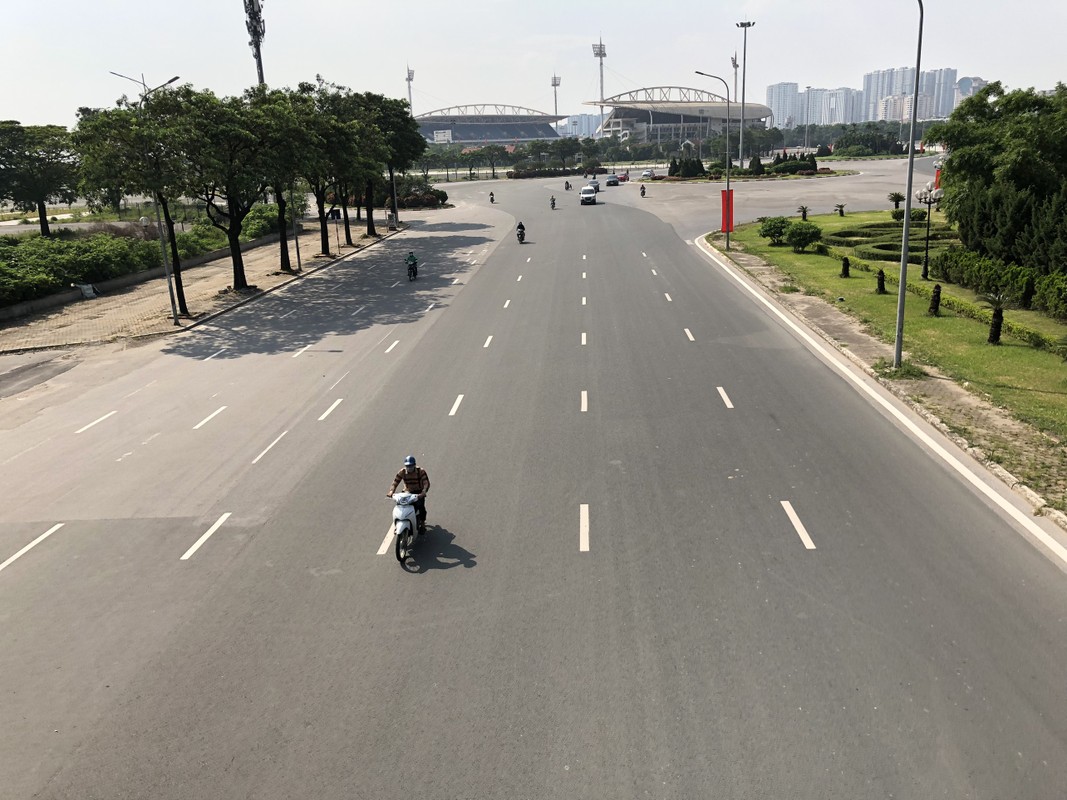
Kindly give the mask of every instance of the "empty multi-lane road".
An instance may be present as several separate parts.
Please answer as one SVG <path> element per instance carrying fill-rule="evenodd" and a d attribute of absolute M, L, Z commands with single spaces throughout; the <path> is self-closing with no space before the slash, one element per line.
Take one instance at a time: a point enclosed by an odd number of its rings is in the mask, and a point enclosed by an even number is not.
<path fill-rule="evenodd" d="M 181 336 L 87 361 L 47 385 L 2 401 L 7 423 L 0 439 L 0 797 L 5 798 L 903 798 L 1059 798 L 1067 786 L 1067 578 L 1049 533 L 985 473 L 693 240 L 712 216 L 688 187 L 609 187 L 592 207 L 547 181 L 493 184 L 498 202 L 490 208 L 485 186 L 450 187 L 456 208 L 423 217 L 409 231 Z M 429 529 L 406 570 L 390 555 L 388 487 L 409 452 L 430 472 Z M 898 164 L 879 177 L 819 189 L 830 200 L 878 208 Z M 760 187 L 749 216 L 795 208 L 794 186 Z M 411 249 L 420 257 L 419 281 L 408 283 L 401 259 Z M 529 236 L 520 247 L 512 230 L 521 218 Z"/>

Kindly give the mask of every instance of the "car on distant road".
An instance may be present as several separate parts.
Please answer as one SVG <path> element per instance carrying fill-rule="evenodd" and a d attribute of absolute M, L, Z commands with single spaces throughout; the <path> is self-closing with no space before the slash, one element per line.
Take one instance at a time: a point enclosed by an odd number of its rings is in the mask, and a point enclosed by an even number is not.
<path fill-rule="evenodd" d="M 588 182 L 587 186 L 592 187 L 596 192 L 600 192 L 600 181 L 593 179 Z"/>
<path fill-rule="evenodd" d="M 644 178 L 651 178 L 655 177 L 655 172 L 651 169 L 647 169 L 642 172 L 641 177 Z"/>
<path fill-rule="evenodd" d="M 591 204 L 597 204 L 597 190 L 591 186 L 585 186 L 579 191 L 580 205 Z"/>
<path fill-rule="evenodd" d="M 618 180 L 621 182 L 625 182 L 629 181 L 629 177 L 628 173 L 625 173 L 617 175 Z"/>
<path fill-rule="evenodd" d="M 619 186 L 619 177 L 613 174 L 607 176 L 605 180 L 605 186 Z"/>

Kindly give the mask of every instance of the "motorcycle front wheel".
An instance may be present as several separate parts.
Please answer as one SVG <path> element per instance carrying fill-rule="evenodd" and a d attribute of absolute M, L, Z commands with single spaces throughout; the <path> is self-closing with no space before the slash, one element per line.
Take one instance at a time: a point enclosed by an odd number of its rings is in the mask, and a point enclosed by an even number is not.
<path fill-rule="evenodd" d="M 395 549 L 397 559 L 402 565 L 411 552 L 412 536 L 410 526 L 406 526 L 404 529 L 396 534 Z"/>

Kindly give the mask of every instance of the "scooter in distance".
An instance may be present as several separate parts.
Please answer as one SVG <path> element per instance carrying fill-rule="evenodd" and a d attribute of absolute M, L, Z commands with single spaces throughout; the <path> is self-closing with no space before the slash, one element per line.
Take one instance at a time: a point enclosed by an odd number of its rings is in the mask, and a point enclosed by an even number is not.
<path fill-rule="evenodd" d="M 640 193 L 641 197 L 645 197 L 646 192 L 646 188 L 643 184 L 640 188 Z"/>
<path fill-rule="evenodd" d="M 556 201 L 553 195 L 550 199 L 550 208 L 551 210 L 555 210 L 556 205 Z"/>
<path fill-rule="evenodd" d="M 412 555 L 417 529 L 417 514 L 415 504 L 418 494 L 401 492 L 392 494 L 394 505 L 392 516 L 395 539 L 395 553 L 398 561 L 402 564 Z"/>
<path fill-rule="evenodd" d="M 516 232 L 517 239 L 520 244 L 523 244 L 525 239 L 525 229 L 518 229 Z"/>
<path fill-rule="evenodd" d="M 405 260 L 407 267 L 407 274 L 409 282 L 417 279 L 417 259 L 413 254 L 409 254 Z"/>
<path fill-rule="evenodd" d="M 489 200 L 491 204 L 495 204 L 495 196 L 493 192 L 489 192 Z"/>

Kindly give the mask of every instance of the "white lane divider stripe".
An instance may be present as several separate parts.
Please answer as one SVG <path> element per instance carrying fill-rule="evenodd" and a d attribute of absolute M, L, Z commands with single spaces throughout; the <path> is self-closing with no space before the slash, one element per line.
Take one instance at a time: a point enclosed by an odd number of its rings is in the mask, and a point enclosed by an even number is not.
<path fill-rule="evenodd" d="M 642 252 L 642 257 L 643 257 L 647 258 L 647 254 L 644 252 Z"/>
<path fill-rule="evenodd" d="M 695 339 L 693 335 L 690 330 L 691 329 L 685 328 L 684 331 L 686 335 L 690 341 L 695 341 Z"/>
<path fill-rule="evenodd" d="M 117 410 L 113 410 L 107 414 L 88 424 L 77 430 L 75 433 L 79 434 L 91 428 L 101 422 L 107 419 L 117 413 Z"/>
<path fill-rule="evenodd" d="M 719 394 L 725 405 L 729 409 L 735 408 L 734 407 L 727 394 L 723 387 L 719 386 L 720 387 L 716 387 Z"/>
<path fill-rule="evenodd" d="M 456 278 L 452 281 L 452 285 L 455 285 L 459 283 L 460 282 L 460 278 Z"/>
<path fill-rule="evenodd" d="M 589 508 L 588 504 L 580 504 L 579 539 L 579 548 L 580 552 L 589 552 Z"/>
<path fill-rule="evenodd" d="M 583 271 L 582 275 L 582 279 L 585 280 L 587 277 L 587 273 Z"/>
<path fill-rule="evenodd" d="M 42 542 L 59 529 L 66 523 L 57 523 L 44 533 L 22 548 L 17 552 L 2 563 L 0 563 L 0 572 L 8 566 L 37 545 Z"/>
<path fill-rule="evenodd" d="M 581 412 L 585 413 L 588 409 L 588 395 L 587 390 L 581 390 Z"/>
<path fill-rule="evenodd" d="M 228 407 L 224 405 L 211 414 L 193 427 L 194 431 L 199 429 Z"/>
<path fill-rule="evenodd" d="M 584 307 L 587 303 L 587 299 L 584 295 L 582 298 L 582 303 L 581 303 Z"/>
<path fill-rule="evenodd" d="M 522 275 L 520 274 L 517 279 L 517 282 L 521 282 L 522 278 Z"/>
<path fill-rule="evenodd" d="M 143 386 L 124 396 L 124 399 L 128 398 L 136 394 L 152 385 L 157 381 L 153 380 Z"/>
<path fill-rule="evenodd" d="M 532 259 L 532 257 L 528 257 L 526 261 L 526 263 L 530 263 Z"/>
<path fill-rule="evenodd" d="M 782 500 L 781 504 L 786 513 L 807 550 L 812 550 L 816 549 L 814 544 L 799 517 L 788 500 Z"/>
<path fill-rule="evenodd" d="M 587 336 L 586 332 L 582 332 L 581 335 L 581 345 L 584 346 L 587 344 Z"/>
<path fill-rule="evenodd" d="M 287 317 L 292 314 L 297 310 L 294 308 L 284 314 L 280 315 L 279 319 L 282 319 Z"/>
<path fill-rule="evenodd" d="M 656 270 L 655 269 L 651 269 L 651 272 L 653 276 L 657 276 L 658 274 Z"/>
<path fill-rule="evenodd" d="M 226 350 L 227 348 L 223 347 L 211 355 L 203 359 L 204 361 L 211 360 Z"/>
<path fill-rule="evenodd" d="M 322 421 L 326 419 L 338 405 L 342 402 L 343 398 L 339 398 L 333 402 L 329 408 L 318 418 L 318 421 Z"/>
<path fill-rule="evenodd" d="M 450 411 L 448 416 L 454 416 L 456 413 L 464 397 L 464 394 L 459 394 Z"/>
<path fill-rule="evenodd" d="M 427 309 L 426 311 L 427 313 L 433 309 L 435 307 L 436 303 L 431 303 Z"/>
<path fill-rule="evenodd" d="M 483 349 L 488 348 L 494 336 L 490 335 L 489 335 L 485 341 L 483 345 Z"/>
<path fill-rule="evenodd" d="M 385 351 L 386 354 L 390 353 L 399 343 L 399 340 L 395 340 Z"/>
<path fill-rule="evenodd" d="M 365 305 L 361 306 L 352 313 L 352 317 L 358 314 L 365 309 Z"/>
<path fill-rule="evenodd" d="M 231 516 L 231 512 L 226 512 L 199 538 L 195 544 L 186 551 L 180 558 L 180 560 L 188 560 L 225 522 Z"/>
<path fill-rule="evenodd" d="M 251 463 L 254 465 L 287 434 L 288 431 L 284 431 L 259 454 Z"/>
<path fill-rule="evenodd" d="M 507 299 L 503 307 L 505 309 L 507 309 L 509 307 L 510 303 L 510 299 Z"/>
<path fill-rule="evenodd" d="M 397 281 L 388 288 L 394 288 L 399 285 L 400 285 L 400 281 L 399 280 Z"/>
<path fill-rule="evenodd" d="M 394 534 L 394 530 L 392 526 L 390 526 L 377 552 L 377 555 L 383 555 L 389 550 Z"/>
<path fill-rule="evenodd" d="M 673 302 L 671 296 L 667 293 L 665 293 L 665 297 L 668 302 Z"/>
<path fill-rule="evenodd" d="M 331 391 L 334 388 L 349 374 L 351 370 L 344 373 L 330 388 Z"/>
<path fill-rule="evenodd" d="M 293 355 L 292 358 L 296 358 L 298 357 L 308 349 L 309 349 L 311 345 L 310 344 L 305 346 Z"/>
<path fill-rule="evenodd" d="M 582 256 L 582 260 L 586 260 L 586 254 L 583 254 Z"/>

